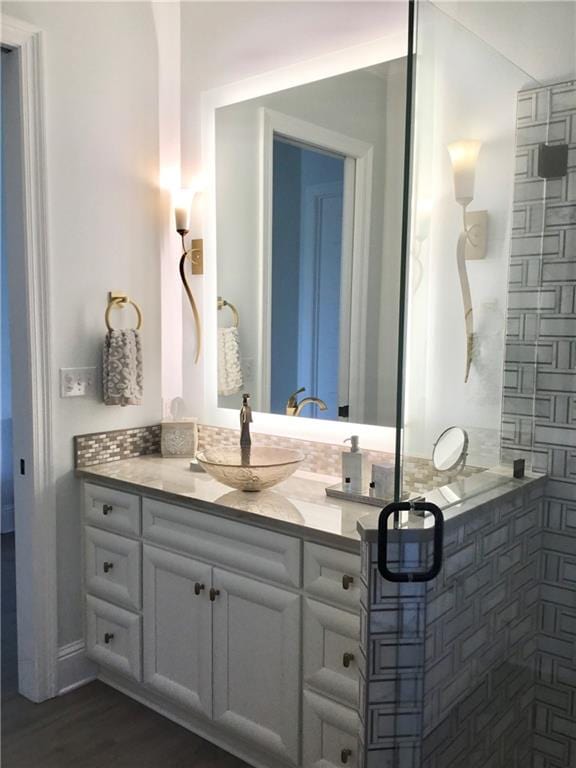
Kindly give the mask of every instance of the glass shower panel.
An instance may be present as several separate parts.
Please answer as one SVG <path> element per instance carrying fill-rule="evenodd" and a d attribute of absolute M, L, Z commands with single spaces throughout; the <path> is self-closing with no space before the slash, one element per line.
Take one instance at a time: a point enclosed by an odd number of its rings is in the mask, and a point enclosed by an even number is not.
<path fill-rule="evenodd" d="M 403 494 L 420 493 L 448 485 L 443 501 L 449 505 L 501 483 L 502 475 L 492 470 L 502 465 L 502 403 L 506 372 L 506 324 L 513 321 L 508 299 L 511 235 L 514 226 L 512 204 L 515 175 L 515 120 L 517 91 L 535 82 L 498 52 L 428 2 L 418 3 L 415 45 L 413 144 L 410 237 L 408 253 L 407 315 L 403 451 Z M 532 412 L 534 397 L 524 398 L 522 407 Z M 459 430 L 444 434 L 453 426 Z"/>

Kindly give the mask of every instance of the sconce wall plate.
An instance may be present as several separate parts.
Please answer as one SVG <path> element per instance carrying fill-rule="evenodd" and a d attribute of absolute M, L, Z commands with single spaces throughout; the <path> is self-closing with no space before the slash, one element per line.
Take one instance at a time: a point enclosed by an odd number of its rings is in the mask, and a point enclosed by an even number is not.
<path fill-rule="evenodd" d="M 480 260 L 485 259 L 487 247 L 488 219 L 488 212 L 484 210 L 482 211 L 466 211 L 465 218 L 468 237 L 466 241 L 465 260 Z"/>
<path fill-rule="evenodd" d="M 200 239 L 192 239 L 189 252 L 191 255 L 191 269 L 192 275 L 204 275 L 203 256 L 203 239 L 199 238 Z"/>

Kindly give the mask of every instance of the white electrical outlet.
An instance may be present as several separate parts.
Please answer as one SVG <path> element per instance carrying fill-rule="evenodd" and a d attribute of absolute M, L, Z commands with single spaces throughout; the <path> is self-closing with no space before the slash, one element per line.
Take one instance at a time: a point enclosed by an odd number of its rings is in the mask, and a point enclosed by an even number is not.
<path fill-rule="evenodd" d="M 96 367 L 84 367 L 80 368 L 60 368 L 60 394 L 61 398 L 74 397 L 96 396 L 96 383 L 97 371 Z"/>

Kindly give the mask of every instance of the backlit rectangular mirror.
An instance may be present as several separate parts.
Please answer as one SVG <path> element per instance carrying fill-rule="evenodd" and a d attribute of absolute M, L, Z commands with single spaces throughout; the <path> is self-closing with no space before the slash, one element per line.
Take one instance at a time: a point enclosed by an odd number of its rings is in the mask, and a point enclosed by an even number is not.
<path fill-rule="evenodd" d="M 316 419 L 394 426 L 395 418 L 403 179 L 406 59 L 396 59 L 216 109 L 215 119 L 216 229 L 218 285 L 218 406 L 237 409 L 243 391 L 251 392 L 253 410 Z"/>

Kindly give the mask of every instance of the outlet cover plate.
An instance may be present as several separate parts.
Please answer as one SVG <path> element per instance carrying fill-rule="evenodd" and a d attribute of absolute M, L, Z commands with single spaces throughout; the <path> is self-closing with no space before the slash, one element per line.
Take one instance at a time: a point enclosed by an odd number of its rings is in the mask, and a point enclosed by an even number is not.
<path fill-rule="evenodd" d="M 60 398 L 77 397 L 94 397 L 96 394 L 96 385 L 97 371 L 96 367 L 81 367 L 77 368 L 60 368 Z"/>

